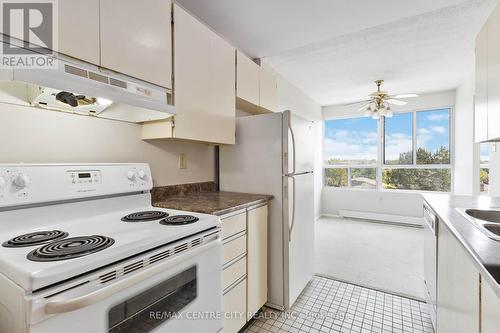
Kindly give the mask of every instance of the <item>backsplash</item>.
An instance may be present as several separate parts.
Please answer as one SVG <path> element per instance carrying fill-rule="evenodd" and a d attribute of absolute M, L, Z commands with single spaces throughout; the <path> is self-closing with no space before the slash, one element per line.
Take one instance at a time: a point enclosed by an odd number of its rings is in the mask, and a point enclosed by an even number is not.
<path fill-rule="evenodd" d="M 141 140 L 141 125 L 123 122 L 100 119 L 53 111 L 45 111 L 25 106 L 17 106 L 0 103 L 0 163 L 76 163 L 145 162 L 150 164 L 155 186 L 212 181 L 214 180 L 215 158 L 214 147 L 205 144 L 185 142 L 164 139 L 147 141 Z M 179 154 L 185 154 L 187 158 L 187 169 L 179 169 Z"/>
<path fill-rule="evenodd" d="M 168 197 L 172 196 L 183 195 L 188 195 L 193 193 L 202 192 L 212 192 L 216 190 L 215 182 L 211 181 L 209 182 L 205 182 L 184 184 L 154 187 L 152 191 L 152 201 L 156 202 Z"/>

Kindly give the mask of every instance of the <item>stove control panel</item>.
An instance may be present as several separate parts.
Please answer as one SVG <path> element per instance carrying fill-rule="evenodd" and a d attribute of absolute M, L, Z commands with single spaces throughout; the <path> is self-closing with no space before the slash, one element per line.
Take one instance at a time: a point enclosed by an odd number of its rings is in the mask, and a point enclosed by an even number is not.
<path fill-rule="evenodd" d="M 79 170 L 77 171 L 68 171 L 67 174 L 68 182 L 71 186 L 82 187 L 91 186 L 95 186 L 101 184 L 101 172 L 98 170 Z"/>
<path fill-rule="evenodd" d="M 67 164 L 0 164 L 0 208 L 48 202 L 55 202 L 121 194 L 134 194 L 142 192 L 149 192 L 153 186 L 149 165 L 144 163 L 126 163 L 124 164 L 83 164 L 79 165 Z"/>
<path fill-rule="evenodd" d="M 125 175 L 127 180 L 129 181 L 129 186 L 132 188 L 139 186 L 140 187 L 146 186 L 148 183 L 148 179 L 146 171 L 140 168 L 133 167 L 128 170 Z"/>

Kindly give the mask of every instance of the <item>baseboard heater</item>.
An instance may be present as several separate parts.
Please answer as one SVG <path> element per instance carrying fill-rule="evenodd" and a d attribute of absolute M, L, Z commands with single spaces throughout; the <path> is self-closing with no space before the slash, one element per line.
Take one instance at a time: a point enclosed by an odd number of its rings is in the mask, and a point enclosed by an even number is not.
<path fill-rule="evenodd" d="M 363 211 L 345 210 L 339 210 L 339 216 L 342 217 L 359 219 L 377 221 L 382 222 L 399 224 L 415 226 L 423 226 L 423 217 L 417 217 L 407 216 L 388 214 L 384 214 L 372 212 Z"/>

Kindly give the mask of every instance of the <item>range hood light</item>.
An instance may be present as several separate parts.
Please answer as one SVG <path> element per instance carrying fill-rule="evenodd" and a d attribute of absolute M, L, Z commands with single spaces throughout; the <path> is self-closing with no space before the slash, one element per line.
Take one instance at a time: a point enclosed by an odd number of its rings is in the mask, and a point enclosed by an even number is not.
<path fill-rule="evenodd" d="M 113 102 L 111 100 L 104 98 L 97 97 L 96 99 L 98 104 L 104 106 L 108 106 L 112 104 Z"/>

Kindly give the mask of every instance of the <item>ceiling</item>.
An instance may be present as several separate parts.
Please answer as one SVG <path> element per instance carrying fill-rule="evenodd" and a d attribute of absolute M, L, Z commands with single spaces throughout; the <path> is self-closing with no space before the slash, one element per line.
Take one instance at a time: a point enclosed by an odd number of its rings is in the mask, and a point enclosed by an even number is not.
<path fill-rule="evenodd" d="M 415 92 L 421 93 L 455 88 L 462 82 L 473 66 L 474 37 L 498 0 L 414 0 L 356 0 L 352 1 L 326 0 L 301 1 L 295 0 L 177 0 L 184 6 L 239 48 L 251 56 L 261 58 L 283 76 L 322 105 L 342 104 L 362 99 L 375 88 L 374 79 L 386 79 L 385 89 L 393 93 Z"/>

